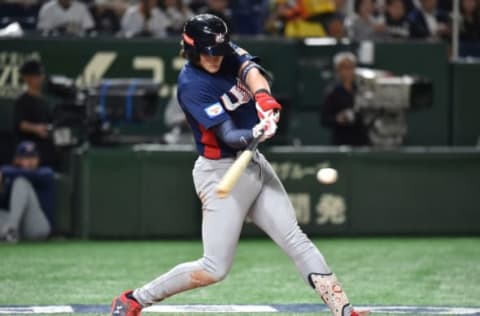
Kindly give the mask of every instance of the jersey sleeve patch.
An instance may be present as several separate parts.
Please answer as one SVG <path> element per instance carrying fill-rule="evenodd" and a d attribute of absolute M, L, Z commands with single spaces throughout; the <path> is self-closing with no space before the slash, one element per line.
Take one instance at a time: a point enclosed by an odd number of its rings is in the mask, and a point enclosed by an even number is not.
<path fill-rule="evenodd" d="M 231 47 L 233 48 L 235 53 L 234 55 L 238 64 L 238 68 L 243 62 L 250 60 L 259 63 L 261 59 L 256 56 L 253 56 L 249 54 L 249 52 L 239 46 L 234 43 L 230 43 Z"/>
<path fill-rule="evenodd" d="M 235 46 L 234 51 L 235 49 L 236 54 L 239 56 L 249 55 L 249 53 L 247 51 L 240 47 L 239 46 Z"/>
<path fill-rule="evenodd" d="M 217 102 L 205 108 L 204 110 L 208 117 L 211 118 L 211 119 L 216 117 L 219 116 L 224 113 L 224 110 L 222 106 L 219 102 Z"/>

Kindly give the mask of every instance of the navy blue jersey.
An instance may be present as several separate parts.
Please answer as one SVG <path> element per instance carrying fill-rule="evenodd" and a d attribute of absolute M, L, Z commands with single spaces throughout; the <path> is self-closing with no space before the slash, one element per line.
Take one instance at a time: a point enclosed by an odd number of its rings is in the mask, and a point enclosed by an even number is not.
<path fill-rule="evenodd" d="M 24 177 L 31 183 L 36 193 L 42 209 L 45 212 L 51 224 L 53 219 L 54 193 L 54 173 L 52 169 L 48 167 L 43 167 L 33 170 L 22 169 L 14 166 L 7 165 L 0 167 L 0 172 L 2 175 L 2 182 L 0 185 L 0 208 L 9 209 L 11 205 L 9 205 L 12 186 L 14 181 L 18 177 Z"/>
<path fill-rule="evenodd" d="M 217 159 L 234 156 L 237 151 L 222 142 L 216 135 L 212 128 L 227 120 L 231 119 L 239 129 L 252 129 L 258 122 L 257 113 L 255 107 L 255 103 L 250 92 L 237 77 L 238 71 L 242 63 L 248 60 L 254 60 L 255 58 L 239 47 L 235 46 L 235 54 L 224 57 L 220 70 L 216 73 L 211 74 L 190 63 L 186 64 L 181 71 L 178 78 L 177 98 L 181 107 L 185 113 L 188 123 L 192 129 L 199 154 L 210 159 Z"/>

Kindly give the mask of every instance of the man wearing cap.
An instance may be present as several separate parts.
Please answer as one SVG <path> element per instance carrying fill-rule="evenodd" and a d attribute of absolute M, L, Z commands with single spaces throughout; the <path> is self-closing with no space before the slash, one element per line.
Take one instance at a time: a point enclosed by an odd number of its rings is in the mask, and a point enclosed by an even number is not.
<path fill-rule="evenodd" d="M 20 239 L 31 240 L 42 240 L 48 237 L 51 231 L 51 224 L 52 216 L 54 175 L 52 169 L 48 167 L 39 167 L 39 162 L 40 158 L 34 143 L 29 141 L 25 141 L 20 143 L 17 147 L 13 161 L 13 165 L 2 166 L 0 169 L 0 241 L 15 242 Z"/>
<path fill-rule="evenodd" d="M 52 115 L 49 107 L 42 94 L 42 88 L 45 76 L 45 72 L 41 63 L 37 60 L 28 60 L 21 66 L 20 73 L 27 89 L 15 101 L 14 119 L 15 125 L 15 132 L 18 143 L 27 140 L 35 142 L 42 158 L 42 165 L 55 165 L 56 161 L 55 151 L 52 140 L 49 136 L 49 125 L 52 120 Z"/>

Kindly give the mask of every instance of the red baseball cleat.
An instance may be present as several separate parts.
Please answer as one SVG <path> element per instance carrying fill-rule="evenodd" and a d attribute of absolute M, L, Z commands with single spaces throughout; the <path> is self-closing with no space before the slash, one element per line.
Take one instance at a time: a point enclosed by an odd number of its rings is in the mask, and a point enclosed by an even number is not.
<path fill-rule="evenodd" d="M 142 306 L 135 300 L 128 297 L 133 291 L 127 290 L 117 297 L 113 299 L 111 309 L 111 316 L 140 316 L 141 314 Z"/>
<path fill-rule="evenodd" d="M 369 311 L 354 311 L 356 310 L 352 311 L 351 316 L 365 316 L 369 314 L 371 312 Z"/>

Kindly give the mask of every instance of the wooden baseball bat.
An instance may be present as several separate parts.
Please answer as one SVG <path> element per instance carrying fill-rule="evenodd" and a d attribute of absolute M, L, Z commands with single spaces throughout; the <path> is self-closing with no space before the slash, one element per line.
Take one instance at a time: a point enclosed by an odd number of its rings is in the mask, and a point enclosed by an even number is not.
<path fill-rule="evenodd" d="M 250 162 L 263 134 L 262 132 L 260 135 L 254 138 L 248 146 L 234 162 L 227 171 L 217 186 L 216 191 L 217 196 L 221 198 L 226 198 L 228 196 L 242 174 Z"/>

